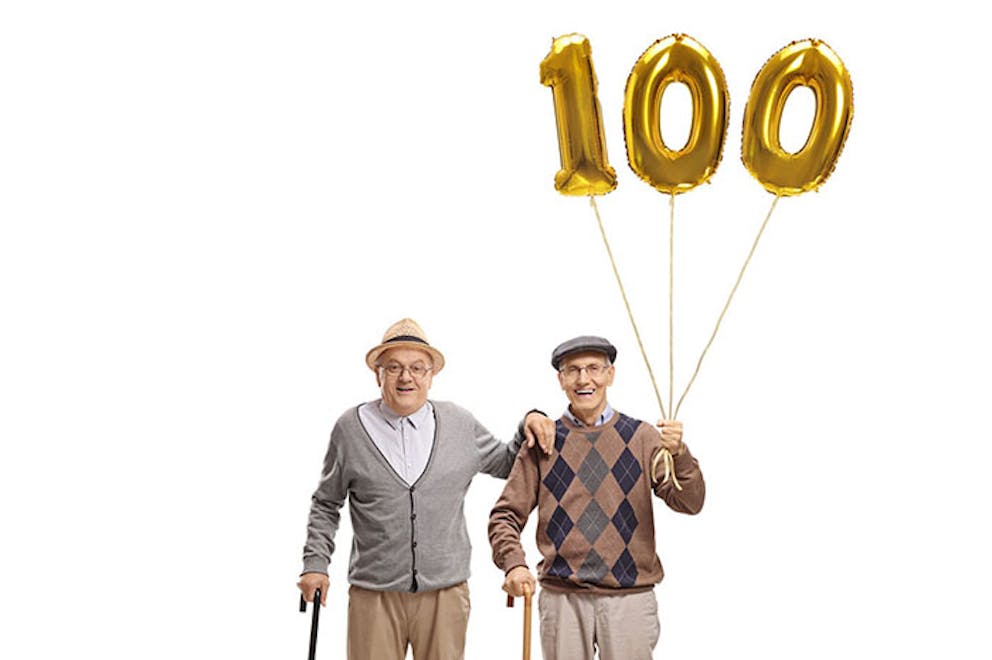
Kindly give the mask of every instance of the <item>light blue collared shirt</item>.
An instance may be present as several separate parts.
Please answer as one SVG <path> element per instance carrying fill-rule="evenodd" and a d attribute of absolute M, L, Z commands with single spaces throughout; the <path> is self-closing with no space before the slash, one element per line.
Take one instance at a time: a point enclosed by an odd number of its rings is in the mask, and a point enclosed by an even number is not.
<path fill-rule="evenodd" d="M 599 426 L 608 422 L 614 416 L 614 411 L 607 401 L 605 408 L 601 414 L 596 420 L 595 426 Z M 569 406 L 564 413 L 567 418 L 577 426 L 582 427 L 587 426 L 573 414 Z"/>
<path fill-rule="evenodd" d="M 377 448 L 397 474 L 409 485 L 413 485 L 423 473 L 431 454 L 435 433 L 435 420 L 433 407 L 429 401 L 409 416 L 399 416 L 379 399 L 359 406 L 358 412 L 361 421 Z"/>

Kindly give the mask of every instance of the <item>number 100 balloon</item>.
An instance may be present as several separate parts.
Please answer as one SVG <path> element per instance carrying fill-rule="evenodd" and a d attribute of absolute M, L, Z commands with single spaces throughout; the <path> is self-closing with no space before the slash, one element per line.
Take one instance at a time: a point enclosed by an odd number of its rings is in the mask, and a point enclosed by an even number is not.
<path fill-rule="evenodd" d="M 853 116 L 853 90 L 850 76 L 839 57 L 821 40 L 811 39 L 793 42 L 776 53 L 763 65 L 752 85 L 744 116 L 741 157 L 746 168 L 769 192 L 778 195 L 796 195 L 819 187 L 831 174 L 845 142 Z M 639 58 L 628 77 L 623 108 L 625 140 L 629 166 L 642 179 L 661 192 L 673 195 L 683 193 L 710 179 L 721 159 L 728 121 L 729 94 L 721 66 L 705 47 L 687 35 L 677 34 L 656 41 Z M 583 35 L 571 34 L 553 39 L 551 51 L 541 64 L 541 83 L 552 87 L 562 166 L 555 178 L 555 189 L 566 195 L 602 195 L 616 188 L 616 175 L 608 160 L 589 42 Z M 797 153 L 788 153 L 782 148 L 779 136 L 782 113 L 790 93 L 798 86 L 807 86 L 815 96 L 816 111 L 807 141 Z M 672 83 L 684 83 L 689 90 L 693 109 L 688 142 L 677 151 L 664 144 L 660 124 L 660 109 L 665 88 Z"/>

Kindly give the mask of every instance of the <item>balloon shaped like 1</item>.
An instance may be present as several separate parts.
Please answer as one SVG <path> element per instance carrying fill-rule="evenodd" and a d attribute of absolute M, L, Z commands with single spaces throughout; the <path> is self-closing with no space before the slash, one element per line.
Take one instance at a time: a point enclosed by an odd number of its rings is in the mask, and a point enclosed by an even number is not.
<path fill-rule="evenodd" d="M 769 192 L 784 196 L 797 195 L 819 187 L 831 174 L 845 142 L 853 117 L 853 88 L 849 73 L 840 59 L 825 43 L 814 38 L 791 43 L 773 55 L 760 70 L 753 83 L 745 110 L 742 143 L 742 160 L 746 168 Z M 803 147 L 793 155 L 784 151 L 780 142 L 780 124 L 787 97 L 798 85 L 810 88 L 815 96 L 815 114 L 809 135 Z"/>
<path fill-rule="evenodd" d="M 552 88 L 559 144 L 561 167 L 555 177 L 555 189 L 566 195 L 599 195 L 611 192 L 617 185 L 615 170 L 608 163 L 601 111 L 597 94 L 597 80 L 593 69 L 590 43 L 584 35 L 570 34 L 553 39 L 550 52 L 540 64 L 540 83 Z"/>
<path fill-rule="evenodd" d="M 658 190 L 668 194 L 684 193 L 710 178 L 720 162 L 729 119 L 729 97 L 725 77 L 718 63 L 705 47 L 687 35 L 677 34 L 658 40 L 646 50 L 635 64 L 628 78 L 625 90 L 624 117 L 624 132 L 629 165 L 638 176 Z M 680 150 L 674 150 L 665 145 L 661 132 L 660 113 L 663 94 L 667 86 L 673 83 L 684 83 L 689 91 L 693 108 L 690 132 L 687 142 Z"/>

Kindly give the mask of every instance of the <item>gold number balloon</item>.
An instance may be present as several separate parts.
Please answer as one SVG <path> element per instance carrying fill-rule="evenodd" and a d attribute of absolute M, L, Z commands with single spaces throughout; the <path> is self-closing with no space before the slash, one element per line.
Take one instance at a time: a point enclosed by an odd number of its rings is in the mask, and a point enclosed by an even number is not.
<path fill-rule="evenodd" d="M 729 96 L 725 77 L 718 63 L 705 47 L 687 35 L 677 34 L 658 40 L 646 50 L 635 64 L 627 80 L 623 113 L 625 140 L 630 167 L 639 177 L 660 191 L 671 194 L 685 193 L 710 178 L 720 162 L 728 123 Z M 667 86 L 673 83 L 684 83 L 689 90 L 693 108 L 690 133 L 687 144 L 678 151 L 665 146 L 661 131 L 660 112 L 663 94 Z"/>
<path fill-rule="evenodd" d="M 778 195 L 796 195 L 819 187 L 830 175 L 841 152 L 853 118 L 853 89 L 850 76 L 839 57 L 823 41 L 809 39 L 792 43 L 774 54 L 765 64 L 754 79 L 745 111 L 742 141 L 742 159 L 746 168 L 768 191 Z M 798 86 L 806 86 L 814 92 L 816 109 L 810 133 L 803 147 L 795 154 L 786 153 L 781 146 L 779 131 L 783 110 L 789 94 Z"/>
<path fill-rule="evenodd" d="M 593 69 L 590 44 L 585 35 L 569 34 L 554 39 L 549 53 L 540 65 L 540 82 L 552 88 L 561 163 L 561 168 L 555 176 L 555 189 L 566 195 L 598 195 L 607 193 L 616 188 L 616 172 L 608 163 L 604 133 L 602 129 L 602 116 L 597 94 L 597 80 Z"/>

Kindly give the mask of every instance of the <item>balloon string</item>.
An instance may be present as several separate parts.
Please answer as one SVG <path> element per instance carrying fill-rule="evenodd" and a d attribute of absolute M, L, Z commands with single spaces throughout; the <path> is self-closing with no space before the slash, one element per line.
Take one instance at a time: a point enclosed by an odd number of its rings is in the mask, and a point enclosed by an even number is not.
<path fill-rule="evenodd" d="M 674 391 L 674 323 L 673 319 L 674 279 L 674 217 L 675 195 L 673 190 L 670 197 L 669 232 L 669 396 L 668 409 L 672 411 Z M 652 479 L 657 483 L 657 465 L 659 460 L 663 460 L 665 473 L 661 483 L 666 483 L 671 477 L 674 487 L 679 491 L 683 490 L 675 474 L 674 467 L 674 459 L 669 450 L 662 447 L 653 460 L 651 471 Z"/>
<path fill-rule="evenodd" d="M 664 469 L 664 475 L 661 483 L 664 483 L 671 479 L 675 488 L 680 491 L 683 489 L 678 480 L 674 468 L 674 459 L 670 452 L 665 448 L 661 448 L 655 455 L 651 467 L 651 471 L 652 481 L 656 483 L 658 482 L 657 470 L 659 462 L 663 461 Z"/>
<path fill-rule="evenodd" d="M 594 196 L 589 195 L 590 203 L 594 211 L 603 241 L 629 318 L 639 347 L 647 369 L 661 413 L 663 418 L 667 418 L 661 396 L 635 321 L 627 297 L 619 272 L 608 241 Z"/>
<path fill-rule="evenodd" d="M 672 190 L 670 199 L 669 236 L 669 358 L 669 394 L 668 409 L 672 411 L 674 392 L 674 335 L 673 308 L 674 286 L 674 216 L 675 194 Z"/>
<path fill-rule="evenodd" d="M 673 411 L 674 381 L 674 302 L 674 217 L 675 195 L 673 190 L 670 195 L 669 234 L 669 401 L 668 409 Z M 667 482 L 671 477 L 674 487 L 679 491 L 683 490 L 675 474 L 673 457 L 668 449 L 661 448 L 652 464 L 651 477 L 657 482 L 657 463 L 660 457 L 664 462 L 665 473 L 662 483 Z"/>
<path fill-rule="evenodd" d="M 716 335 L 724 316 L 739 285 L 746 269 L 754 253 L 760 239 L 781 195 L 777 195 L 772 203 L 771 207 L 762 224 L 756 236 L 749 252 L 735 283 L 719 316 L 713 331 L 698 361 L 694 372 L 689 382 L 679 400 L 675 410 L 675 415 L 677 415 L 683 401 L 699 372 L 702 362 Z"/>

